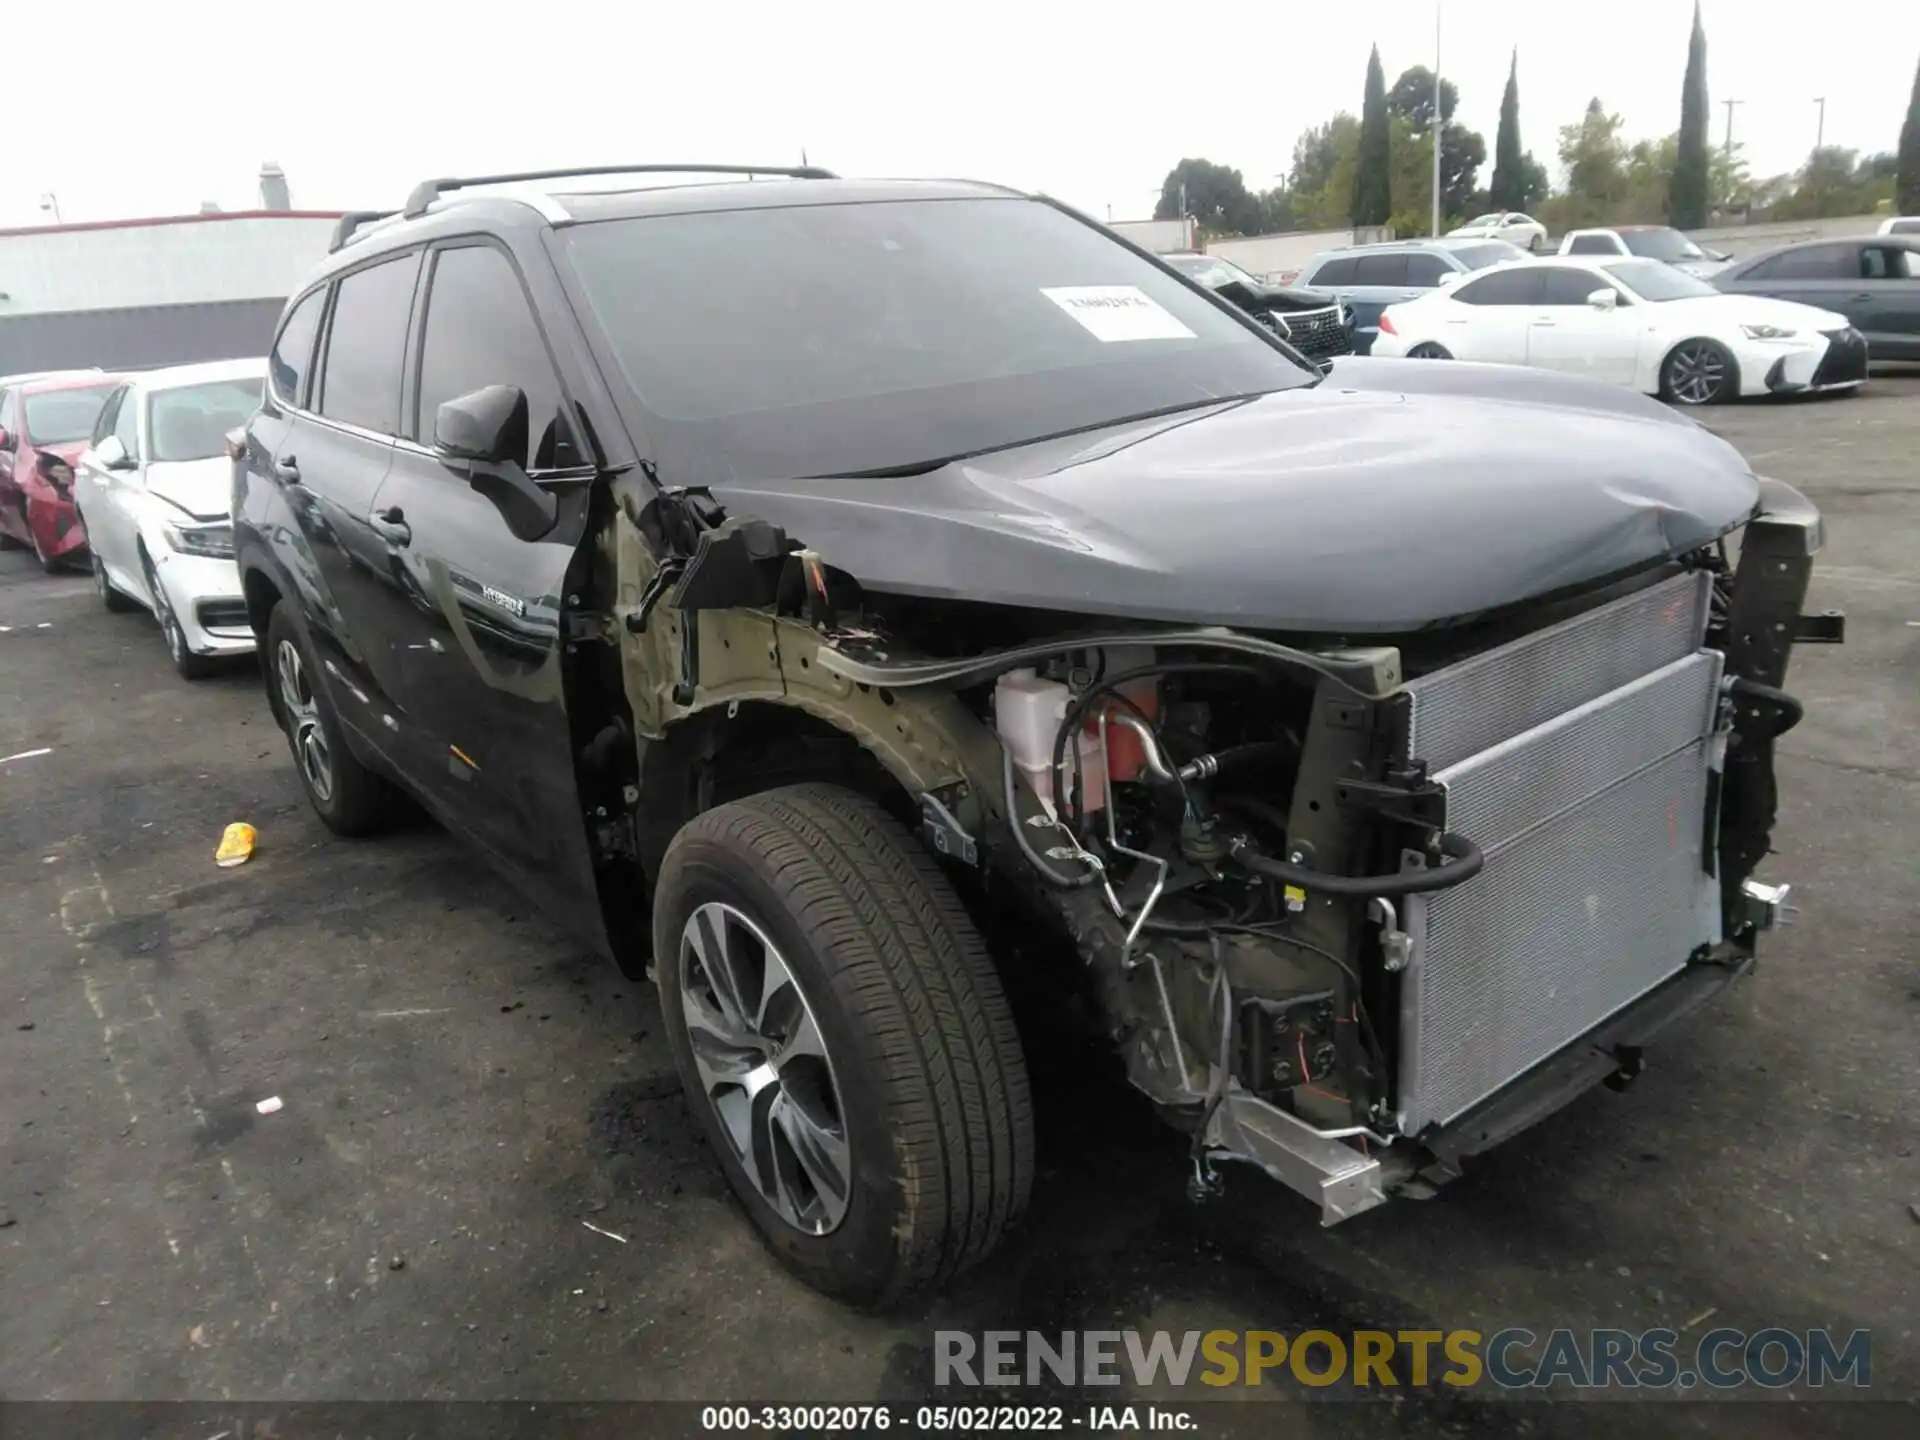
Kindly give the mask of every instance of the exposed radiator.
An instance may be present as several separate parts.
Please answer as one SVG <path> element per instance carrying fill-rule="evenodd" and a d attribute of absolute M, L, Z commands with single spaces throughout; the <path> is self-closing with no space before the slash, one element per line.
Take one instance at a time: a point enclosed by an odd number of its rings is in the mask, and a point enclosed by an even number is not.
<path fill-rule="evenodd" d="M 1679 970 L 1699 946 L 1720 939 L 1719 887 L 1705 867 L 1707 779 L 1714 764 L 1721 656 L 1703 648 L 1710 580 L 1704 573 L 1680 576 L 1413 682 L 1409 753 L 1426 761 L 1446 794 L 1447 826 L 1480 844 L 1488 858 L 1481 874 L 1457 888 L 1409 899 L 1403 923 L 1415 943 L 1403 977 L 1398 1122 L 1408 1134 L 1455 1118 Z"/>

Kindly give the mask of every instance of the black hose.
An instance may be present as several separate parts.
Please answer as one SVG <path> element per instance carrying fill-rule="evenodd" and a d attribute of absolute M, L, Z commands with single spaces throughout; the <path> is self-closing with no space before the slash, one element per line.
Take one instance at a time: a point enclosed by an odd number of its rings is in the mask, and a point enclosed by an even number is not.
<path fill-rule="evenodd" d="M 1082 875 L 1066 876 L 1057 871 L 1036 851 L 1027 838 L 1018 803 L 1014 763 L 1011 749 L 1003 744 L 1003 783 L 1007 820 L 1018 846 L 1028 861 L 1043 878 L 1060 889 L 1080 889 L 1097 882 L 1101 876 L 1098 871 L 1090 869 Z"/>
<path fill-rule="evenodd" d="M 1350 876 L 1327 873 L 1268 857 L 1244 843 L 1234 848 L 1233 857 L 1254 873 L 1311 891 L 1356 898 L 1391 897 L 1435 891 L 1458 885 L 1479 872 L 1486 861 L 1483 852 L 1471 840 L 1452 832 L 1444 832 L 1439 839 L 1439 849 L 1449 862 L 1430 869 L 1375 876 Z"/>
<path fill-rule="evenodd" d="M 1746 695 L 1765 704 L 1776 707 L 1782 720 L 1767 738 L 1775 738 L 1788 732 L 1804 718 L 1804 708 L 1801 702 L 1783 690 L 1740 676 L 1733 676 L 1730 681 L 1730 688 L 1736 693 Z"/>
<path fill-rule="evenodd" d="M 1064 757 L 1068 738 L 1078 734 L 1087 712 L 1100 695 L 1135 680 L 1170 674 L 1230 674 L 1259 676 L 1262 672 L 1255 666 L 1237 663 L 1188 661 L 1184 662 L 1162 662 L 1140 667 L 1096 681 L 1069 703 L 1056 736 L 1052 759 L 1051 778 L 1057 806 L 1063 799 Z M 1071 823 L 1077 827 L 1084 819 L 1080 802 L 1080 767 L 1076 764 Z"/>

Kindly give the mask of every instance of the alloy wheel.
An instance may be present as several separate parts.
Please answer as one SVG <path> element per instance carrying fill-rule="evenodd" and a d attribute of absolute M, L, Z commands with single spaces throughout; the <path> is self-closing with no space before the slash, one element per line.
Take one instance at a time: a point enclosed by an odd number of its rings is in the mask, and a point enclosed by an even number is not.
<path fill-rule="evenodd" d="M 850 1147 L 832 1062 L 818 1023 L 788 964 L 765 932 L 740 910 L 722 902 L 710 902 L 697 907 L 683 928 L 678 959 L 682 1007 L 695 1066 L 705 1093 L 737 1161 L 769 1207 L 786 1223 L 804 1234 L 823 1235 L 835 1229 L 846 1214 L 853 1182 Z"/>
<path fill-rule="evenodd" d="M 275 666 L 279 694 L 293 750 L 309 787 L 315 798 L 323 804 L 331 798 L 333 790 L 333 766 L 330 746 L 314 694 L 306 676 L 299 651 L 290 641 L 281 640 L 276 653 Z"/>
<path fill-rule="evenodd" d="M 147 569 L 147 581 L 153 598 L 155 615 L 161 627 L 171 657 L 178 666 L 187 650 L 184 634 L 151 565 Z M 104 570 L 99 568 L 96 560 L 96 571 L 104 596 L 105 578 Z"/>
<path fill-rule="evenodd" d="M 1668 363 L 1668 387 L 1673 399 L 1687 405 L 1707 404 L 1717 398 L 1726 383 L 1726 365 L 1717 348 L 1703 342 L 1694 342 L 1682 346 L 1673 353 Z"/>

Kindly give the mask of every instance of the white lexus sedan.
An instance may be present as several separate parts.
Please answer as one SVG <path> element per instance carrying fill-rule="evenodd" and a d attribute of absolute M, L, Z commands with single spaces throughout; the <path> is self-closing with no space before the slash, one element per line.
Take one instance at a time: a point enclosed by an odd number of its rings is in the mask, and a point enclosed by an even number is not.
<path fill-rule="evenodd" d="M 1703 405 L 1738 397 L 1858 387 L 1867 377 L 1867 343 L 1845 316 L 1805 305 L 1752 295 L 1725 293 L 1661 261 L 1627 257 L 1590 259 L 1560 257 L 1493 269 L 1456 285 L 1385 310 L 1373 355 L 1502 363 L 1557 370 L 1626 386 L 1684 405 Z"/>
<path fill-rule="evenodd" d="M 226 443 L 227 432 L 246 424 L 262 399 L 266 360 L 248 359 L 168 368 L 136 374 L 110 395 L 102 409 L 89 446 L 75 466 L 74 497 L 91 553 L 96 587 L 107 608 L 120 611 L 143 605 L 155 615 L 178 673 L 189 679 L 208 674 L 222 657 L 249 654 L 255 644 L 234 558 L 230 519 L 232 466 Z"/>
<path fill-rule="evenodd" d="M 1492 212 L 1472 219 L 1449 232 L 1449 237 L 1500 239 L 1536 254 L 1545 248 L 1547 239 L 1546 226 L 1526 215 L 1518 212 Z"/>

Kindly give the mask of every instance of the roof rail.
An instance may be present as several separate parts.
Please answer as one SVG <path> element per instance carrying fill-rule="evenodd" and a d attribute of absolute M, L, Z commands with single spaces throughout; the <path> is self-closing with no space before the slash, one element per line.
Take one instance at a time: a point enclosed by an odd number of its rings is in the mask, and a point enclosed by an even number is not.
<path fill-rule="evenodd" d="M 398 212 L 390 211 L 361 211 L 349 212 L 341 216 L 333 232 L 328 248 L 330 253 L 337 251 L 350 241 L 360 229 L 374 222 L 390 218 Z"/>
<path fill-rule="evenodd" d="M 437 178 L 424 181 L 413 188 L 401 213 L 407 218 L 420 217 L 446 191 L 478 186 L 556 179 L 649 173 L 702 173 L 781 176 L 797 179 L 838 179 L 833 172 L 817 167 L 805 166 L 797 167 L 700 164 L 639 164 L 530 171 L 485 176 Z"/>

